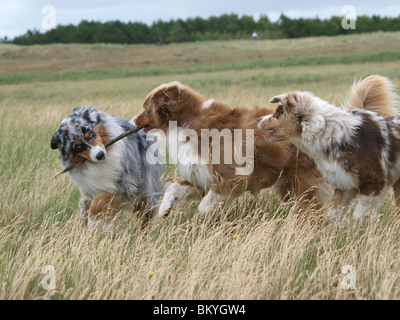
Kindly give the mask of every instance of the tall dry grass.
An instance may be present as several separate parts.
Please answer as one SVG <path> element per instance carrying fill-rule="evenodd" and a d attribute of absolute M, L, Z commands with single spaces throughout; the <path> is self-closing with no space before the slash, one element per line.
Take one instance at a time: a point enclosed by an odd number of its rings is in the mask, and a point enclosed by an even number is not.
<path fill-rule="evenodd" d="M 59 169 L 56 152 L 50 149 L 51 134 L 56 130 L 61 120 L 76 106 L 84 104 L 97 106 L 103 110 L 129 118 L 138 113 L 146 94 L 160 83 L 178 80 L 193 87 L 206 96 L 233 105 L 264 105 L 273 94 L 292 89 L 309 90 L 337 104 L 345 97 L 355 77 L 376 73 L 390 76 L 398 86 L 400 77 L 398 62 L 344 64 L 343 65 L 303 66 L 202 73 L 172 77 L 167 75 L 161 76 L 85 81 L 64 81 L 0 86 L 0 299 L 400 299 L 400 215 L 390 194 L 381 210 L 381 223 L 365 226 L 353 224 L 346 228 L 317 219 L 310 213 L 298 218 L 293 215 L 291 203 L 281 203 L 271 189 L 256 197 L 246 194 L 228 205 L 202 216 L 196 213 L 197 201 L 179 204 L 167 220 L 151 225 L 146 231 L 140 231 L 134 218 L 125 214 L 124 225 L 130 236 L 120 239 L 113 239 L 105 235 L 91 235 L 80 223 L 77 213 L 79 193 L 65 175 L 55 180 L 52 174 Z M 46 275 L 40 272 L 46 264 L 55 268 L 56 289 L 46 291 L 41 284 Z M 355 267 L 355 290 L 347 290 L 342 285 L 343 277 L 342 268 L 347 265 Z M 179 178 L 174 166 L 167 166 L 163 178 Z M 293 45 L 301 46 L 303 39 Z"/>
<path fill-rule="evenodd" d="M 25 217 L 16 217 L 0 230 L 2 281 L 0 298 L 5 299 L 245 299 L 398 299 L 400 294 L 399 281 L 400 258 L 398 233 L 400 222 L 397 215 L 389 214 L 378 224 L 361 227 L 356 225 L 346 230 L 328 223 L 319 224 L 310 216 L 300 220 L 290 211 L 290 206 L 277 204 L 273 197 L 266 194 L 260 198 L 245 197 L 228 207 L 203 216 L 186 214 L 188 208 L 181 206 L 168 221 L 151 227 L 143 233 L 134 227 L 129 238 L 115 239 L 100 235 L 94 236 L 82 228 L 76 216 L 65 219 L 65 210 L 57 211 L 52 218 L 45 218 L 38 224 L 27 224 Z M 56 273 L 56 290 L 44 290 L 40 284 L 47 274 L 40 274 L 45 265 L 54 266 Z M 347 265 L 354 266 L 356 274 L 354 290 L 345 290 L 342 285 L 343 277 L 342 268 Z"/>

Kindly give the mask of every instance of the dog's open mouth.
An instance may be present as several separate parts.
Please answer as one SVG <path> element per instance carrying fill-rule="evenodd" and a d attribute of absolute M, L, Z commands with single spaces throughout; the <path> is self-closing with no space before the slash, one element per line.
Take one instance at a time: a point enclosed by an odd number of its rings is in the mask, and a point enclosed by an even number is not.
<path fill-rule="evenodd" d="M 143 129 L 144 133 L 146 133 L 147 134 L 152 128 L 150 125 L 146 125 L 146 127 L 145 125 Z"/>
<path fill-rule="evenodd" d="M 270 130 L 265 136 L 265 141 L 266 139 L 269 143 L 273 137 L 273 136 L 275 132 L 275 130 Z"/>

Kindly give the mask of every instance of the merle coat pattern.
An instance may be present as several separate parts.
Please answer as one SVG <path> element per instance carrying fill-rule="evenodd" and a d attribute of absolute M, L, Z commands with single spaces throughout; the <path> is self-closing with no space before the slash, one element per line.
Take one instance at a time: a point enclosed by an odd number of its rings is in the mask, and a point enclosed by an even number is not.
<path fill-rule="evenodd" d="M 133 127 L 131 123 L 117 116 L 112 116 L 93 107 L 83 106 L 76 108 L 62 121 L 58 130 L 52 136 L 51 145 L 52 149 L 59 149 L 59 159 L 62 167 L 66 168 L 83 157 L 89 160 L 78 167 L 66 173 L 80 191 L 82 197 L 80 204 L 84 219 L 86 218 L 89 226 L 98 224 L 102 212 L 110 207 L 116 210 L 123 204 L 130 203 L 133 208 L 143 211 L 147 210 L 146 217 L 151 218 L 158 203 L 156 197 L 160 192 L 162 185 L 160 179 L 163 168 L 161 164 L 150 164 L 146 158 L 146 152 L 156 142 L 146 141 L 146 135 L 141 131 L 124 138 L 106 149 L 104 146 L 107 142 Z M 149 212 L 148 208 L 152 208 Z"/>

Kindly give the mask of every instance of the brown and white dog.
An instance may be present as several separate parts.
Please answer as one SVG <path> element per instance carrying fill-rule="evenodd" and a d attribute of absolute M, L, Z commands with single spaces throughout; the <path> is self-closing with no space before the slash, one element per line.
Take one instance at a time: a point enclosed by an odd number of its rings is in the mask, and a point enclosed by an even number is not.
<path fill-rule="evenodd" d="M 336 188 L 335 197 L 335 209 L 327 212 L 335 218 L 349 209 L 351 201 L 358 196 L 358 202 L 353 214 L 355 219 L 365 222 L 377 219 L 376 211 L 386 195 L 390 187 L 394 185 L 394 192 L 399 206 L 400 188 L 400 118 L 395 117 L 397 111 L 395 107 L 398 103 L 393 84 L 387 78 L 377 75 L 373 75 L 354 85 L 345 111 L 307 92 L 291 92 L 278 95 L 270 100 L 274 103 L 280 103 L 273 115 L 262 117 L 259 121 L 259 128 L 263 130 L 269 130 L 265 138 L 271 142 L 284 140 L 289 140 L 301 150 L 312 157 L 326 180 Z"/>
<path fill-rule="evenodd" d="M 183 163 L 178 160 L 177 166 L 183 181 L 172 183 L 166 191 L 159 210 L 159 216 L 168 216 L 174 204 L 185 197 L 199 195 L 204 197 L 198 207 L 198 212 L 204 212 L 215 204 L 225 200 L 230 200 L 246 191 L 256 194 L 262 189 L 274 186 L 282 199 L 287 199 L 292 196 L 297 196 L 299 208 L 304 208 L 311 203 L 319 205 L 331 200 L 333 193 L 333 189 L 323 178 L 312 159 L 288 142 L 271 143 L 264 140 L 264 132 L 257 128 L 257 118 L 273 113 L 274 109 L 258 108 L 253 109 L 242 107 L 231 108 L 221 103 L 206 99 L 190 88 L 177 82 L 173 82 L 156 87 L 147 97 L 144 103 L 144 112 L 133 120 L 137 126 L 143 126 L 145 132 L 155 129 L 161 129 L 168 138 L 172 135 L 170 123 L 175 123 L 178 133 L 188 128 L 197 135 L 194 139 L 184 139 L 178 149 L 179 154 L 190 154 L 189 159 Z M 215 158 L 222 161 L 207 161 L 209 156 L 203 156 L 204 146 L 202 142 L 206 141 L 206 148 L 209 152 L 215 142 L 208 137 L 204 138 L 204 131 L 226 133 L 240 140 L 239 150 L 232 145 L 236 142 L 221 145 Z M 245 154 L 247 147 L 254 147 L 254 156 L 250 164 L 245 163 L 253 169 L 246 174 L 238 175 L 238 169 L 246 169 L 240 161 L 224 162 L 226 156 L 233 158 L 233 153 Z M 247 133 L 253 134 L 253 142 L 249 142 Z"/>

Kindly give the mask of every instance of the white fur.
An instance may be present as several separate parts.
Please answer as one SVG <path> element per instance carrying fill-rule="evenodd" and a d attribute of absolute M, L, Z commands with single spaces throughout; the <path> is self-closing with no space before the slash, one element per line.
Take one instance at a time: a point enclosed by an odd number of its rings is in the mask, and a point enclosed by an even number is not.
<path fill-rule="evenodd" d="M 101 148 L 101 147 L 97 145 L 98 146 L 93 146 L 90 150 L 90 155 L 91 161 L 96 162 L 101 161 L 103 160 L 99 160 L 96 158 L 98 154 L 102 151 L 104 152 L 106 158 L 106 152 L 105 148 Z"/>
<path fill-rule="evenodd" d="M 358 127 L 363 126 L 363 118 L 360 114 L 348 112 L 338 108 L 317 97 L 311 97 L 306 93 L 300 93 L 300 99 L 307 99 L 306 106 L 307 110 L 302 110 L 302 101 L 299 102 L 300 112 L 303 111 L 306 116 L 302 123 L 302 133 L 300 139 L 294 139 L 292 142 L 303 151 L 313 158 L 318 168 L 326 180 L 336 188 L 345 192 L 345 198 L 346 198 L 346 191 L 357 190 L 358 186 L 357 181 L 354 181 L 352 175 L 345 171 L 346 164 L 341 158 L 341 153 L 339 149 L 336 145 L 347 143 L 356 149 L 360 146 L 354 144 L 354 136 Z M 381 160 L 381 166 L 383 170 L 383 174 L 393 183 L 399 178 L 399 165 L 390 163 L 389 158 L 389 129 L 385 119 L 370 111 L 363 110 L 363 114 L 368 114 L 379 127 L 381 131 L 386 144 L 383 148 Z M 381 192 L 370 195 L 360 195 L 355 209 L 353 215 L 355 219 L 364 222 L 373 220 L 377 220 L 377 209 L 387 193 L 389 187 L 387 185 Z M 328 211 L 328 215 L 332 217 L 338 217 L 341 212 L 348 210 L 348 204 L 344 203 L 339 205 L 335 208 Z M 344 199 L 345 203 L 349 199 Z"/>
<path fill-rule="evenodd" d="M 389 189 L 389 186 L 386 186 L 385 188 L 379 195 L 371 197 L 371 196 L 360 195 L 357 204 L 353 213 L 353 218 L 363 223 L 372 222 L 378 222 L 379 220 L 378 210 L 387 193 Z"/>
<path fill-rule="evenodd" d="M 159 216 L 166 216 L 177 202 L 188 196 L 198 193 L 199 194 L 209 189 L 213 181 L 213 179 L 208 165 L 203 163 L 199 154 L 197 146 L 198 140 L 196 136 L 196 139 L 192 139 L 187 142 L 185 141 L 172 141 L 172 143 L 168 143 L 169 147 L 168 151 L 171 159 L 177 159 L 176 165 L 182 179 L 191 183 L 193 186 L 182 185 L 178 183 L 174 183 L 168 187 L 160 206 L 159 211 Z M 167 140 L 176 139 L 183 128 L 176 128 L 176 132 L 171 125 L 167 136 Z"/>
<path fill-rule="evenodd" d="M 191 140 L 187 142 L 180 141 L 176 144 L 177 143 L 169 143 L 169 150 L 170 158 L 177 159 L 177 167 L 182 178 L 202 190 L 208 189 L 213 182 L 213 179 L 210 172 L 208 165 L 203 162 L 198 152 L 197 144 L 198 142 L 197 136 L 196 139 Z M 171 136 L 177 137 L 183 129 L 181 128 L 177 128 L 177 132 L 169 132 L 167 139 L 171 139 Z"/>
<path fill-rule="evenodd" d="M 272 113 L 271 115 L 269 115 L 261 117 L 261 119 L 258 125 L 258 127 L 261 131 L 262 130 L 261 125 L 261 121 L 270 119 L 273 115 Z"/>
<path fill-rule="evenodd" d="M 158 216 L 160 217 L 164 217 L 168 215 L 173 205 L 175 204 L 187 196 L 188 196 L 192 195 L 196 193 L 196 191 L 192 186 L 180 184 L 181 183 L 173 183 L 167 188 L 160 206 Z"/>
<path fill-rule="evenodd" d="M 214 99 L 210 99 L 206 101 L 202 104 L 202 109 L 207 109 L 214 103 Z"/>
<path fill-rule="evenodd" d="M 87 160 L 84 165 L 86 167 L 82 170 L 72 170 L 67 173 L 76 186 L 78 187 L 81 193 L 83 198 L 93 199 L 100 195 L 106 191 L 110 193 L 116 193 L 117 187 L 115 179 L 121 169 L 121 159 L 123 143 L 118 142 L 113 145 L 113 147 L 108 154 L 105 160 L 94 163 Z"/>
<path fill-rule="evenodd" d="M 191 159 L 192 161 L 186 164 L 182 164 L 178 159 L 177 167 L 182 178 L 187 181 L 199 188 L 205 190 L 209 188 L 213 181 L 210 171 L 207 165 L 198 163 L 199 162 L 195 161 L 200 159 Z M 184 152 L 190 148 L 187 144 L 183 144 L 178 154 Z"/>
<path fill-rule="evenodd" d="M 351 190 L 358 187 L 352 176 L 346 172 L 340 163 L 333 160 L 328 160 L 324 159 L 324 156 L 319 155 L 318 159 L 315 156 L 314 160 L 320 172 L 323 173 L 324 177 L 329 183 L 333 185 L 337 188 L 341 190 Z"/>
<path fill-rule="evenodd" d="M 332 149 L 332 142 L 339 143 L 343 142 L 350 143 L 358 127 L 363 124 L 361 116 L 351 114 L 332 105 L 316 97 L 313 97 L 313 103 L 310 107 L 310 116 L 302 122 L 302 132 L 301 139 L 292 141 L 298 148 L 306 153 L 313 158 L 318 168 L 330 184 L 341 190 L 350 190 L 356 188 L 357 185 L 352 176 L 345 170 L 340 162 L 341 152 L 337 149 Z M 328 155 L 325 154 L 328 149 Z"/>
<path fill-rule="evenodd" d="M 97 162 L 86 161 L 84 165 L 86 167 L 82 170 L 72 170 L 67 173 L 74 183 L 79 189 L 83 198 L 93 199 L 105 192 L 116 193 L 117 187 L 115 179 L 119 176 L 119 173 L 122 167 L 121 164 L 121 160 L 123 152 L 124 142 L 122 141 L 117 141 L 107 154 L 106 158 L 101 161 L 96 160 Z M 105 121 L 103 125 L 107 131 L 108 135 L 113 138 L 123 133 L 124 131 L 115 121 L 112 117 L 102 119 Z"/>
<path fill-rule="evenodd" d="M 209 191 L 205 197 L 203 198 L 198 207 L 198 212 L 204 212 L 210 209 L 215 205 L 221 202 L 224 198 L 220 195 L 215 193 L 211 190 L 209 190 Z"/>
<path fill-rule="evenodd" d="M 331 148 L 332 142 L 350 142 L 358 127 L 362 124 L 362 120 L 361 116 L 351 114 L 332 105 L 316 97 L 314 97 L 313 105 L 309 108 L 312 114 L 309 118 L 304 120 L 302 124 L 302 130 L 301 143 L 307 151 L 309 153 L 313 156 Z M 340 157 L 340 153 L 335 153 L 334 157 Z"/>

